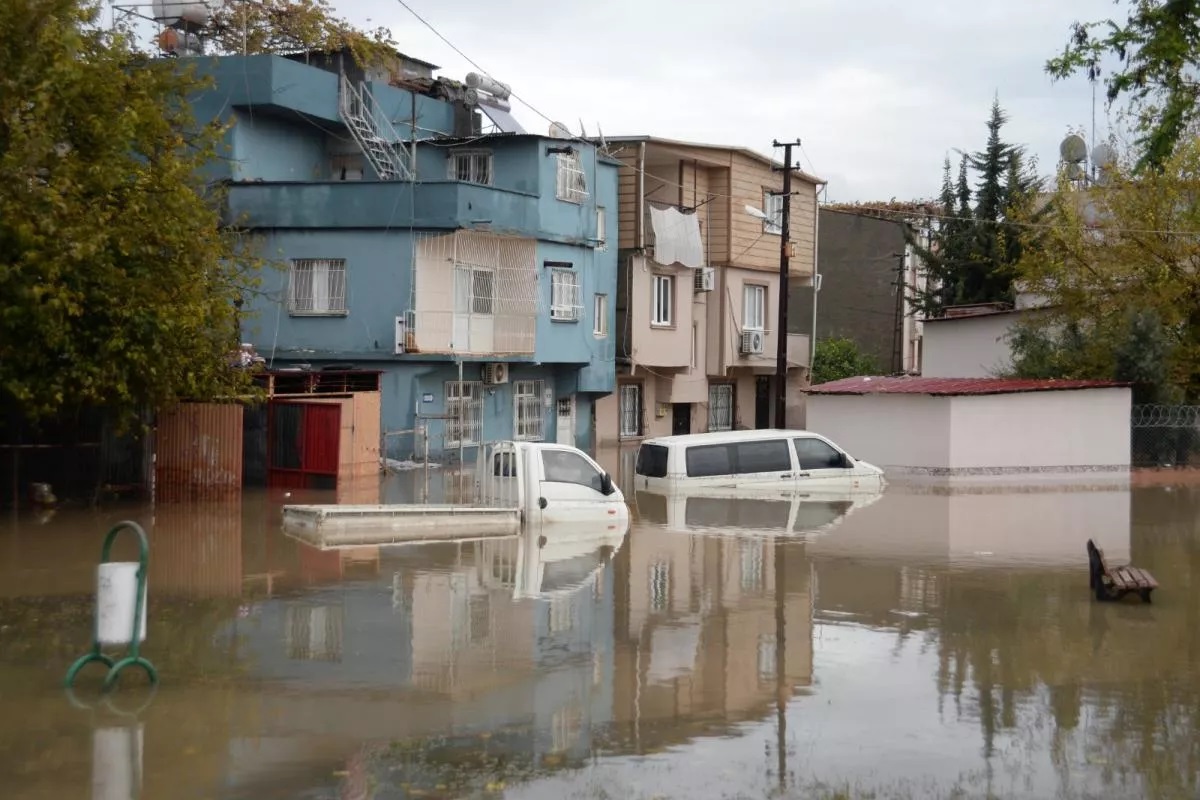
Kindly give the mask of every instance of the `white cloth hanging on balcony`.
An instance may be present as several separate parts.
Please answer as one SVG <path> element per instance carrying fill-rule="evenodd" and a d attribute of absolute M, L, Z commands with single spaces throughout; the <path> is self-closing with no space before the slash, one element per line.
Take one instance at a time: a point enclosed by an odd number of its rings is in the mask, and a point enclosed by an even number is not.
<path fill-rule="evenodd" d="M 704 250 L 701 238 L 698 215 L 694 212 L 684 213 L 674 207 L 660 208 L 650 204 L 649 208 L 654 237 L 654 252 L 653 259 L 658 263 L 665 265 L 678 264 L 695 269 L 704 266 Z"/>

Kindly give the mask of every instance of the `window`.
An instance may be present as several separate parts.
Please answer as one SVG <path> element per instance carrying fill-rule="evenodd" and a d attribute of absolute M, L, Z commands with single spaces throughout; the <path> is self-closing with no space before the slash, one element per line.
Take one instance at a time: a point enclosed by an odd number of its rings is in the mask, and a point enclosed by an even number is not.
<path fill-rule="evenodd" d="M 758 676 L 760 681 L 770 681 L 775 680 L 777 673 L 776 667 L 777 651 L 777 643 L 774 635 L 766 634 L 760 634 L 757 648 Z"/>
<path fill-rule="evenodd" d="M 661 445 L 644 444 L 638 449 L 635 471 L 638 475 L 661 478 L 667 476 L 668 452 L 668 447 Z"/>
<path fill-rule="evenodd" d="M 670 597 L 670 563 L 665 561 L 658 561 L 649 567 L 649 585 L 650 611 L 662 611 L 668 609 Z"/>
<path fill-rule="evenodd" d="M 813 438 L 798 438 L 793 440 L 800 469 L 804 470 L 817 469 L 843 468 L 843 459 L 842 454 L 828 444 L 821 440 Z"/>
<path fill-rule="evenodd" d="M 596 294 L 594 297 L 593 312 L 594 322 L 593 333 L 596 338 L 605 338 L 608 333 L 608 294 Z"/>
<path fill-rule="evenodd" d="M 602 252 L 607 250 L 606 208 L 597 206 L 596 211 L 596 226 L 597 230 L 596 237 L 598 241 L 595 249 Z"/>
<path fill-rule="evenodd" d="M 494 314 L 495 298 L 495 273 L 487 269 L 470 266 L 455 266 L 455 314 L 490 315 Z"/>
<path fill-rule="evenodd" d="M 774 190 L 763 189 L 763 210 L 768 219 L 762 221 L 762 229 L 764 233 L 775 235 L 782 235 L 782 227 L 781 222 L 783 206 L 783 194 L 775 194 Z"/>
<path fill-rule="evenodd" d="M 747 285 L 743 287 L 744 303 L 742 323 L 742 330 L 764 331 L 766 318 L 766 287 L 761 285 Z"/>
<path fill-rule="evenodd" d="M 674 277 L 669 275 L 652 275 L 652 305 L 651 324 L 657 326 L 673 326 L 674 292 Z"/>
<path fill-rule="evenodd" d="M 749 592 L 760 591 L 763 587 L 764 564 L 762 543 L 758 538 L 740 539 L 739 546 L 740 576 L 740 586 L 742 591 Z"/>
<path fill-rule="evenodd" d="M 556 269 L 551 270 L 551 319 L 558 321 L 578 321 L 581 311 L 578 275 L 571 269 Z"/>
<path fill-rule="evenodd" d="M 451 418 L 446 420 L 445 444 L 449 446 L 466 445 L 478 444 L 482 426 L 483 394 L 481 381 L 465 382 L 450 381 L 445 383 L 446 415 Z"/>
<path fill-rule="evenodd" d="M 690 363 L 692 370 L 697 367 L 699 347 L 699 342 L 698 323 L 693 322 L 692 330 L 691 349 L 691 356 Z"/>
<path fill-rule="evenodd" d="M 461 181 L 487 185 L 492 185 L 492 171 L 493 157 L 490 151 L 459 151 L 451 154 L 449 158 L 449 180 Z"/>
<path fill-rule="evenodd" d="M 544 426 L 545 416 L 542 399 L 544 382 L 540 380 L 527 380 L 514 382 L 514 439 L 525 441 L 541 441 L 544 437 Z"/>
<path fill-rule="evenodd" d="M 639 384 L 626 384 L 619 387 L 619 414 L 620 418 L 619 433 L 620 438 L 636 437 L 641 435 L 642 429 L 641 388 Z"/>
<path fill-rule="evenodd" d="M 734 387 L 730 384 L 710 385 L 709 391 L 708 410 L 708 431 L 728 431 L 733 429 L 734 413 Z"/>
<path fill-rule="evenodd" d="M 777 439 L 688 447 L 685 458 L 688 477 L 701 477 L 770 472 L 787 473 L 792 469 L 791 457 L 786 439 Z"/>
<path fill-rule="evenodd" d="M 295 259 L 290 262 L 289 279 L 289 312 L 295 314 L 328 315 L 346 315 L 346 263 L 344 259 Z"/>
<path fill-rule="evenodd" d="M 567 153 L 561 153 L 557 154 L 556 185 L 556 196 L 560 200 L 576 203 L 583 203 L 588 197 L 587 182 L 578 151 L 573 150 Z"/>
<path fill-rule="evenodd" d="M 589 487 L 597 492 L 601 492 L 602 473 L 586 459 L 578 453 L 560 450 L 543 450 L 542 457 L 546 482 L 575 484 Z"/>

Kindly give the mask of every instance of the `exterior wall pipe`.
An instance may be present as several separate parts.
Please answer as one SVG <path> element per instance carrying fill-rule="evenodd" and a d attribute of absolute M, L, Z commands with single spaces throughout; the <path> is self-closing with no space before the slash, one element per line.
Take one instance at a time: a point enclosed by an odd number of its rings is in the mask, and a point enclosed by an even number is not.
<path fill-rule="evenodd" d="M 637 202 L 635 222 L 636 240 L 636 248 L 638 252 L 644 252 L 645 246 L 645 168 L 646 142 L 639 142 L 637 160 Z"/>
<path fill-rule="evenodd" d="M 812 284 L 813 291 L 812 312 L 812 327 L 810 343 L 809 381 L 811 385 L 813 369 L 815 365 L 815 359 L 817 339 L 817 321 L 818 299 L 820 281 L 819 264 L 819 196 L 818 187 L 824 187 L 828 184 L 814 184 L 814 215 L 813 236 L 814 242 Z"/>

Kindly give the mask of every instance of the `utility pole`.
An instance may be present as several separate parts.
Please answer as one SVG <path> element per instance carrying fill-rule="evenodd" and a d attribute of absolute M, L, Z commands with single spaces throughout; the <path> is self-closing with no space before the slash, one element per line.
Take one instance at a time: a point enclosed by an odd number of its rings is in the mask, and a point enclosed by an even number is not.
<path fill-rule="evenodd" d="M 800 146 L 800 139 L 782 144 L 778 140 L 773 141 L 773 147 L 784 147 L 784 166 L 773 169 L 783 171 L 782 206 L 780 224 L 781 232 L 777 334 L 776 373 L 775 384 L 775 428 L 786 428 L 787 325 L 788 315 L 788 287 L 790 248 L 790 207 L 793 165 L 792 158 L 792 148 Z"/>

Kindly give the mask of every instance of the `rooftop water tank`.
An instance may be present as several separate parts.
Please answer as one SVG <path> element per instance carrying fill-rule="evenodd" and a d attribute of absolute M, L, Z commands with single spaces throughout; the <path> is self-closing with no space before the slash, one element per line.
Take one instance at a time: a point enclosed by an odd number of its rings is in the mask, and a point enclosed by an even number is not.
<path fill-rule="evenodd" d="M 153 15 L 155 20 L 170 26 L 178 26 L 201 27 L 207 25 L 211 19 L 214 11 L 223 6 L 225 0 L 202 0 L 198 2 L 174 2 L 170 0 L 153 0 Z"/>

